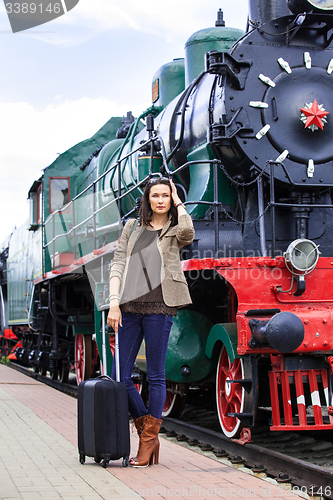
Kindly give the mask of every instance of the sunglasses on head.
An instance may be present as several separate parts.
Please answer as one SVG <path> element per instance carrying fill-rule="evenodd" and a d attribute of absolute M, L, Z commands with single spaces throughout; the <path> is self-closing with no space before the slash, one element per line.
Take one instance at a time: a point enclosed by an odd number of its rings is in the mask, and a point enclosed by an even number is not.
<path fill-rule="evenodd" d="M 147 184 L 151 184 L 158 181 L 162 180 L 169 181 L 172 179 L 164 176 L 159 176 L 157 177 L 151 177 L 147 182 Z"/>

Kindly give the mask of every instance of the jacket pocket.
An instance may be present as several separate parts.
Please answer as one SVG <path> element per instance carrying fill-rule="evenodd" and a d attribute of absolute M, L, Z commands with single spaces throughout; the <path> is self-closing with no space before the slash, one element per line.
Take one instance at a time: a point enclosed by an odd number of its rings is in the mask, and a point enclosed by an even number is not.
<path fill-rule="evenodd" d="M 179 273 L 180 272 L 176 273 L 172 273 L 172 277 L 174 281 L 181 282 L 187 285 L 187 282 L 185 277 L 183 273 Z"/>

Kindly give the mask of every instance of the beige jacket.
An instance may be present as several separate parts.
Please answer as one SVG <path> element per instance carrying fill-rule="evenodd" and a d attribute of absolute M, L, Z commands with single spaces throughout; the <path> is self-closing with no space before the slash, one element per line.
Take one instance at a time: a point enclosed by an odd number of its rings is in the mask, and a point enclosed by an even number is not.
<path fill-rule="evenodd" d="M 162 262 L 161 275 L 161 281 L 162 293 L 165 304 L 170 307 L 182 307 L 192 303 L 187 284 L 182 268 L 179 253 L 179 249 L 184 246 L 192 243 L 195 234 L 191 217 L 187 213 L 180 216 L 177 225 L 170 228 L 170 218 L 164 225 L 157 243 L 158 249 L 160 253 Z M 144 226 L 138 225 L 133 232 L 132 230 L 135 220 L 131 218 L 124 226 L 118 247 L 114 254 L 109 278 L 116 276 L 121 280 L 120 297 L 120 303 L 126 278 L 129 261 L 134 246 L 144 229 Z"/>

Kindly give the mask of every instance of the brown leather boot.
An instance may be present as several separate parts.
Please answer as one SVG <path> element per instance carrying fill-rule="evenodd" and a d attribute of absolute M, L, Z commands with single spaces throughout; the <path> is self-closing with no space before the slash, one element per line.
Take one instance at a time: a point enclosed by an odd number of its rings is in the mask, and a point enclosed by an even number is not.
<path fill-rule="evenodd" d="M 138 453 L 136 458 L 131 460 L 130 463 L 133 467 L 146 467 L 149 465 L 158 464 L 159 456 L 159 449 L 160 445 L 158 437 L 158 434 L 162 421 L 161 419 L 157 419 L 150 415 L 144 415 L 143 417 L 144 425 L 140 440 L 139 448 Z"/>
<path fill-rule="evenodd" d="M 144 424 L 144 416 L 140 416 L 142 417 L 134 418 L 133 417 L 133 421 L 137 431 L 139 437 L 139 439 L 141 435 L 143 430 Z"/>
<path fill-rule="evenodd" d="M 133 417 L 133 422 L 136 428 L 138 436 L 139 436 L 139 443 L 140 445 L 140 440 L 142 432 L 143 432 L 144 424 L 144 416 L 140 416 L 142 417 L 134 418 Z M 130 461 L 136 461 L 137 457 L 135 456 L 130 459 Z"/>

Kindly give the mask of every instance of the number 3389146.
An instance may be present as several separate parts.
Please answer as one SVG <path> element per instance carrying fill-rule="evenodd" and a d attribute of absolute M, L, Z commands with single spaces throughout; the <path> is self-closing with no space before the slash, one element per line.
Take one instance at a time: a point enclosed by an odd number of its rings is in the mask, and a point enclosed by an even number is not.
<path fill-rule="evenodd" d="M 61 3 L 50 3 L 46 6 L 41 3 L 40 4 L 32 2 L 26 2 L 21 4 L 16 2 L 16 3 L 5 3 L 6 10 L 8 14 L 30 14 L 47 12 L 51 14 L 57 14 L 61 13 Z"/>

